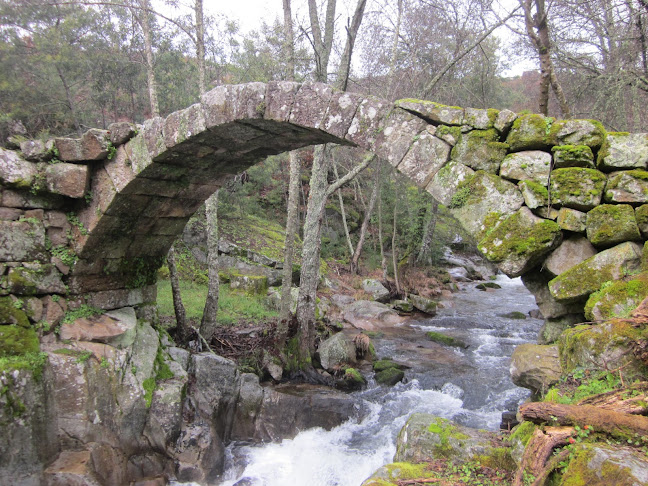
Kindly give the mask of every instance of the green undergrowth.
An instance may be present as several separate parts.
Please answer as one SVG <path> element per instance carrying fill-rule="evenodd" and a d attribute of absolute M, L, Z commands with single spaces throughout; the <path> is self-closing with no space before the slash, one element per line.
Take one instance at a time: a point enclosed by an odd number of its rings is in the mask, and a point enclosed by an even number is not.
<path fill-rule="evenodd" d="M 4 372 L 11 372 L 15 370 L 28 370 L 32 372 L 35 379 L 40 379 L 42 372 L 47 361 L 47 354 L 43 352 L 34 352 L 16 356 L 9 356 L 0 358 L 0 374 Z"/>
<path fill-rule="evenodd" d="M 543 401 L 564 404 L 574 404 L 588 397 L 616 390 L 622 387 L 622 382 L 618 373 L 613 373 L 605 370 L 596 372 L 579 368 L 570 373 L 562 377 L 559 383 L 550 389 L 544 397 Z"/>
<path fill-rule="evenodd" d="M 269 307 L 264 296 L 254 296 L 232 292 L 228 285 L 221 285 L 219 295 L 219 307 L 217 322 L 223 325 L 235 324 L 240 320 L 262 320 L 275 317 L 279 314 Z M 184 280 L 180 280 L 180 287 L 183 303 L 188 319 L 201 319 L 207 294 L 207 286 Z M 165 279 L 158 282 L 158 308 L 161 316 L 175 316 L 170 281 Z"/>

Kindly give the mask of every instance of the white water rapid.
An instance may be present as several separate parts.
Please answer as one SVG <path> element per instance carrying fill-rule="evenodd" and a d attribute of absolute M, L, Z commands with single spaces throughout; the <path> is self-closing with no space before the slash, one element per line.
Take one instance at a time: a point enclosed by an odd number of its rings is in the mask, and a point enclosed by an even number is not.
<path fill-rule="evenodd" d="M 368 389 L 354 394 L 358 407 L 363 407 L 367 412 L 361 422 L 349 421 L 331 430 L 311 429 L 299 433 L 294 439 L 256 446 L 233 444 L 228 449 L 227 468 L 221 486 L 358 486 L 377 469 L 394 458 L 396 437 L 409 416 L 415 412 L 431 413 L 469 426 L 494 430 L 498 429 L 502 411 L 513 410 L 527 395 L 526 390 L 516 387 L 510 380 L 508 368 L 512 351 L 519 344 L 536 340 L 542 321 L 535 319 L 513 319 L 502 316 L 514 311 L 526 314 L 537 306 L 518 278 L 513 280 L 501 276 L 495 281 L 503 288 L 486 292 L 474 289 L 475 283 L 464 284 L 464 289 L 454 294 L 452 307 L 441 309 L 436 317 L 409 322 L 397 331 L 373 340 L 379 357 L 389 357 L 412 367 L 406 372 L 406 382 L 391 388 L 380 387 L 370 384 Z M 469 345 L 468 349 L 421 346 L 421 342 L 426 340 L 424 333 L 432 330 L 453 336 Z"/>

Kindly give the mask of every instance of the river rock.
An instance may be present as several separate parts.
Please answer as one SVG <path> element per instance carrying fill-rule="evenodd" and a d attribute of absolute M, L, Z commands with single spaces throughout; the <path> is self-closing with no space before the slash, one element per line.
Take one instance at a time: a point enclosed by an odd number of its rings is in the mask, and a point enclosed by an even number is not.
<path fill-rule="evenodd" d="M 183 424 L 178 438 L 174 446 L 173 453 L 177 463 L 176 472 L 177 480 L 184 482 L 214 482 L 222 472 L 224 463 L 224 445 L 210 425 L 205 420 L 197 420 L 189 424 Z"/>
<path fill-rule="evenodd" d="M 394 367 L 392 367 L 376 372 L 375 377 L 377 383 L 389 386 L 393 386 L 402 381 L 405 375 L 404 371 Z"/>
<path fill-rule="evenodd" d="M 459 425 L 443 418 L 428 414 L 416 413 L 411 415 L 404 427 L 400 431 L 397 441 L 397 449 L 394 458 L 394 462 L 411 462 L 416 463 L 444 458 L 450 460 L 456 464 L 461 464 L 472 460 L 479 455 L 486 455 L 492 450 L 495 436 L 492 432 L 481 431 Z"/>
<path fill-rule="evenodd" d="M 596 246 L 602 248 L 609 247 L 627 241 L 634 241 L 642 239 L 635 217 L 634 210 L 629 204 L 601 204 L 587 213 L 586 226 L 587 238 Z"/>
<path fill-rule="evenodd" d="M 572 454 L 571 459 L 563 474 L 561 484 L 584 484 L 590 486 L 626 485 L 631 486 L 648 484 L 648 458 L 639 450 L 621 446 L 598 443 L 594 444 L 581 443 L 576 445 L 575 450 Z"/>
<path fill-rule="evenodd" d="M 560 302 L 569 303 L 581 301 L 600 288 L 602 284 L 608 281 L 617 279 L 638 269 L 641 261 L 642 248 L 638 243 L 626 242 L 603 251 L 577 265 L 550 281 L 548 285 L 551 295 Z"/>
<path fill-rule="evenodd" d="M 564 372 L 570 372 L 579 367 L 587 369 L 607 369 L 612 370 L 622 367 L 624 379 L 630 382 L 636 378 L 643 377 L 644 364 L 637 356 L 628 351 L 631 347 L 633 342 L 648 339 L 648 330 L 633 327 L 632 323 L 622 319 L 613 319 L 597 325 L 580 325 L 564 331 L 557 342 L 560 354 L 561 365 Z"/>
<path fill-rule="evenodd" d="M 511 357 L 510 373 L 513 383 L 519 386 L 530 389 L 536 394 L 542 394 L 548 390 L 551 386 L 559 381 L 562 371 L 558 351 L 558 346 L 552 345 L 539 345 L 527 343 L 516 347 Z"/>
<path fill-rule="evenodd" d="M 318 351 L 320 356 L 320 361 L 323 368 L 329 371 L 334 371 L 339 369 L 343 364 L 354 364 L 356 361 L 356 349 L 352 338 L 343 332 L 340 332 L 327 339 L 319 345 Z"/>
<path fill-rule="evenodd" d="M 241 382 L 232 431 L 232 440 L 250 440 L 255 435 L 255 425 L 256 419 L 260 411 L 264 395 L 264 390 L 260 385 L 258 375 L 251 373 L 243 373 L 241 376 Z"/>
<path fill-rule="evenodd" d="M 432 316 L 436 315 L 437 307 L 437 302 L 422 296 L 414 294 L 409 294 L 408 299 L 412 304 L 414 308 L 424 313 Z"/>
<path fill-rule="evenodd" d="M 258 440 L 275 442 L 296 437 L 299 432 L 312 427 L 320 427 L 330 430 L 351 418 L 360 418 L 360 412 L 357 408 L 353 397 L 343 392 L 334 390 L 329 387 L 303 384 L 299 385 L 281 385 L 264 388 L 264 395 L 260 411 L 256 418 L 254 439 Z"/>
<path fill-rule="evenodd" d="M 102 486 L 94 471 L 90 451 L 85 450 L 83 451 L 66 451 L 61 453 L 55 462 L 48 467 L 44 472 L 44 478 L 46 486 Z"/>
<path fill-rule="evenodd" d="M 609 175 L 604 194 L 604 201 L 612 203 L 644 203 L 648 202 L 648 172 L 644 170 L 633 170 L 627 171 L 616 172 Z"/>
<path fill-rule="evenodd" d="M 595 167 L 593 152 L 589 146 L 583 145 L 562 145 L 552 147 L 553 160 L 555 168 L 578 167 L 590 168 L 594 169 Z"/>
<path fill-rule="evenodd" d="M 530 180 L 547 187 L 552 158 L 550 154 L 546 152 L 536 150 L 534 151 L 525 151 L 513 153 L 506 156 L 502 163 L 500 171 L 500 176 L 513 181 Z"/>
<path fill-rule="evenodd" d="M 642 169 L 647 167 L 648 163 L 648 134 L 638 133 L 608 133 L 598 155 L 597 164 L 600 170 L 608 171 L 612 171 L 624 169 Z"/>
<path fill-rule="evenodd" d="M 371 331 L 386 327 L 393 327 L 403 322 L 405 318 L 401 317 L 392 309 L 384 304 L 372 301 L 360 300 L 353 303 L 344 309 L 343 316 L 345 321 L 359 329 Z"/>
<path fill-rule="evenodd" d="M 538 334 L 538 344 L 543 345 L 551 344 L 555 343 L 563 332 L 577 324 L 584 322 L 585 319 L 582 313 L 577 313 L 573 314 L 569 314 L 554 318 L 550 318 L 545 320 L 543 325 Z"/>
<path fill-rule="evenodd" d="M 500 269 L 511 278 L 522 275 L 539 263 L 544 257 L 548 253 L 560 243 L 562 236 L 560 228 L 555 222 L 536 217 L 528 208 L 521 208 L 519 211 L 505 219 L 497 226 L 491 230 L 487 234 L 478 244 L 479 251 L 483 253 L 489 261 L 496 263 Z"/>
<path fill-rule="evenodd" d="M 555 169 L 551 174 L 551 191 L 553 203 L 562 207 L 566 207 L 582 211 L 588 211 L 600 204 L 607 179 L 604 173 L 592 169 L 573 167 L 571 168 Z"/>
<path fill-rule="evenodd" d="M 560 245 L 548 256 L 544 263 L 545 268 L 554 275 L 560 275 L 576 265 L 595 255 L 597 252 L 593 245 L 585 238 L 578 235 L 573 237 L 564 239 Z"/>
<path fill-rule="evenodd" d="M 648 272 L 643 272 L 635 276 L 630 280 L 625 279 L 615 281 L 605 285 L 598 291 L 590 295 L 585 307 L 585 317 L 590 321 L 601 321 L 618 317 L 620 318 L 629 317 L 632 312 L 648 295 Z"/>
<path fill-rule="evenodd" d="M 375 279 L 364 279 L 362 283 L 362 287 L 364 291 L 372 296 L 375 301 L 384 303 L 388 301 L 390 296 L 390 293 L 388 289 L 386 289 L 380 281 Z"/>

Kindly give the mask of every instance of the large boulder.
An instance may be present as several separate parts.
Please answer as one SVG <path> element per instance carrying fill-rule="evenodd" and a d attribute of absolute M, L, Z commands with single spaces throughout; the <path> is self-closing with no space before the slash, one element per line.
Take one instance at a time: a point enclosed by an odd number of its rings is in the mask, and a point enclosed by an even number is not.
<path fill-rule="evenodd" d="M 586 230 L 586 223 L 587 213 L 582 212 L 571 208 L 562 208 L 558 211 L 557 222 L 562 229 L 576 233 L 584 233 Z"/>
<path fill-rule="evenodd" d="M 538 114 L 527 114 L 518 117 L 514 122 L 506 140 L 510 146 L 510 150 L 514 152 L 525 150 L 530 150 L 545 149 L 549 147 L 547 136 L 554 119 L 545 117 Z"/>
<path fill-rule="evenodd" d="M 638 270 L 641 260 L 642 248 L 638 243 L 626 242 L 603 251 L 575 266 L 550 281 L 548 285 L 551 295 L 560 302 L 571 303 L 585 300 L 589 295 L 599 289 L 605 282 L 617 279 Z"/>
<path fill-rule="evenodd" d="M 487 130 L 473 130 L 461 135 L 458 142 L 451 151 L 451 159 L 475 170 L 483 170 L 494 174 L 498 173 L 501 164 L 508 150 L 508 145 L 499 141 L 499 135 L 495 129 Z"/>
<path fill-rule="evenodd" d="M 399 314 L 386 305 L 373 301 L 360 300 L 353 303 L 344 309 L 343 316 L 345 321 L 357 328 L 370 331 L 377 330 L 384 327 L 393 327 L 403 322 L 404 318 L 398 315 Z"/>
<path fill-rule="evenodd" d="M 432 180 L 428 185 L 426 189 L 434 198 L 444 205 L 448 206 L 452 203 L 452 199 L 460 184 L 469 179 L 475 174 L 474 170 L 463 164 L 452 160 L 439 170 L 434 176 Z"/>
<path fill-rule="evenodd" d="M 389 290 L 377 279 L 364 279 L 362 283 L 363 290 L 367 293 L 370 294 L 375 301 L 386 303 L 389 300 L 390 294 Z"/>
<path fill-rule="evenodd" d="M 543 317 L 547 319 L 557 318 L 565 315 L 582 313 L 583 304 L 579 302 L 569 303 L 563 303 L 556 300 L 551 294 L 549 290 L 548 283 L 554 276 L 546 272 L 542 272 L 532 271 L 522 276 L 522 281 L 525 286 L 534 296 L 539 309 Z"/>
<path fill-rule="evenodd" d="M 645 454 L 638 450 L 616 445 L 603 444 L 599 442 L 594 444 L 583 443 L 577 444 L 568 465 L 565 469 L 560 484 L 567 486 L 579 484 L 591 486 L 635 486 L 648 484 L 648 460 Z"/>
<path fill-rule="evenodd" d="M 562 371 L 558 351 L 558 347 L 554 345 L 539 345 L 527 343 L 516 347 L 511 358 L 510 372 L 513 383 L 519 386 L 530 389 L 536 394 L 541 394 L 547 391 L 551 386 L 559 381 Z"/>
<path fill-rule="evenodd" d="M 607 132 L 601 123 L 593 120 L 574 119 L 572 120 L 559 120 L 552 123 L 547 138 L 552 144 L 559 145 L 584 145 L 597 150 L 602 144 Z"/>
<path fill-rule="evenodd" d="M 494 228 L 487 232 L 486 236 L 478 243 L 478 248 L 486 257 L 490 261 L 497 264 L 500 269 L 510 277 L 517 277 L 525 273 L 537 264 L 554 248 L 559 244 L 562 237 L 561 230 L 557 223 L 537 217 L 531 213 L 528 208 L 521 208 L 519 211 L 507 218 Z"/>
<path fill-rule="evenodd" d="M 319 345 L 318 350 L 322 367 L 327 370 L 332 371 L 340 369 L 342 365 L 346 364 L 350 365 L 356 363 L 356 349 L 352 337 L 342 332 L 340 332 L 325 340 Z"/>
<path fill-rule="evenodd" d="M 432 316 L 436 315 L 437 307 L 437 303 L 434 301 L 425 297 L 415 294 L 409 294 L 408 299 L 411 303 L 414 308 L 424 313 Z"/>
<path fill-rule="evenodd" d="M 410 462 L 417 463 L 437 459 L 448 459 L 456 464 L 460 464 L 474 460 L 476 456 L 488 455 L 493 447 L 495 437 L 493 433 L 462 426 L 443 418 L 428 414 L 416 413 L 411 415 L 399 434 L 396 447 L 395 462 Z"/>
<path fill-rule="evenodd" d="M 564 331 L 578 324 L 582 323 L 585 319 L 582 313 L 576 313 L 572 314 L 569 314 L 554 318 L 545 319 L 544 323 L 538 334 L 538 344 L 544 345 L 548 344 L 552 344 L 556 342 Z"/>
<path fill-rule="evenodd" d="M 589 146 L 585 145 L 562 145 L 552 147 L 554 167 L 557 168 L 574 167 L 595 168 L 593 152 Z"/>

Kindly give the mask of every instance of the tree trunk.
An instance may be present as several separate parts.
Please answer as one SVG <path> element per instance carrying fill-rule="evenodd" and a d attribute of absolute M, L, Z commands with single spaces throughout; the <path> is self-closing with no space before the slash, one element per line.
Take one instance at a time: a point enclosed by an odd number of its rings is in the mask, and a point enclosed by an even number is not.
<path fill-rule="evenodd" d="M 397 293 L 400 297 L 401 292 L 399 280 L 398 275 L 398 260 L 396 244 L 397 228 L 397 212 L 398 202 L 396 199 L 394 203 L 393 216 L 392 245 L 392 259 L 394 276 Z"/>
<path fill-rule="evenodd" d="M 373 182 L 372 194 L 371 194 L 368 207 L 364 217 L 360 231 L 359 239 L 354 252 L 353 253 L 350 270 L 353 275 L 358 273 L 359 260 L 366 237 L 370 219 L 374 209 L 379 190 L 381 172 L 380 167 L 376 167 Z"/>
<path fill-rule="evenodd" d="M 430 209 L 430 217 L 427 223 L 424 235 L 421 242 L 421 246 L 416 261 L 419 263 L 429 263 L 430 253 L 436 225 L 439 205 L 438 201 L 433 200 Z"/>
<path fill-rule="evenodd" d="M 295 67 L 294 48 L 294 38 L 292 17 L 291 8 L 291 0 L 283 0 L 284 27 L 285 43 L 284 52 L 286 56 L 287 80 L 294 80 Z"/>
<path fill-rule="evenodd" d="M 387 280 L 388 276 L 388 266 L 386 257 L 384 249 L 383 239 L 382 222 L 382 194 L 379 194 L 378 205 L 378 235 L 380 252 L 381 258 L 381 262 L 382 274 L 383 280 Z"/>
<path fill-rule="evenodd" d="M 335 192 L 337 192 L 340 209 L 347 245 L 349 249 L 349 254 L 353 257 L 353 245 L 351 240 L 347 222 L 343 199 L 342 194 L 340 188 Z M 334 159 L 332 162 L 335 176 L 338 181 L 339 177 L 337 166 L 337 164 Z"/>
<path fill-rule="evenodd" d="M 159 107 L 157 95 L 157 89 L 154 71 L 154 64 L 152 42 L 150 24 L 150 9 L 149 0 L 140 0 L 140 11 L 139 15 L 135 14 L 139 21 L 142 29 L 143 34 L 146 60 L 147 81 L 151 113 L 152 118 L 159 116 Z"/>
<path fill-rule="evenodd" d="M 207 231 L 208 263 L 208 291 L 200 327 L 200 332 L 204 339 L 209 343 L 217 327 L 217 318 L 219 294 L 218 253 L 218 203 L 219 189 L 213 195 L 208 198 L 205 204 L 206 209 Z"/>
<path fill-rule="evenodd" d="M 313 46 L 315 61 L 315 81 L 328 82 L 328 65 L 333 41 L 336 0 L 328 0 L 327 5 L 324 29 L 324 38 L 322 35 L 317 9 L 317 5 L 315 0 L 308 0 L 309 14 L 310 21 L 313 38 Z"/>
<path fill-rule="evenodd" d="M 336 84 L 339 89 L 346 91 L 347 88 L 351 62 L 351 57 L 357 36 L 363 17 L 364 11 L 366 4 L 366 0 L 358 0 L 351 25 L 346 27 L 347 38 L 342 56 L 340 62 L 340 68 L 338 71 L 338 81 Z"/>
<path fill-rule="evenodd" d="M 625 438 L 629 435 L 636 434 L 642 436 L 648 434 L 648 417 L 628 414 L 604 409 L 589 405 L 567 405 L 544 402 L 534 402 L 520 406 L 520 413 L 523 418 L 537 424 L 548 423 L 555 423 L 561 425 L 570 425 L 574 424 L 582 426 L 591 425 L 596 432 L 604 432 L 619 437 Z"/>
<path fill-rule="evenodd" d="M 182 302 L 181 294 L 175 256 L 175 244 L 170 249 L 167 255 L 167 261 L 169 269 L 169 276 L 171 285 L 173 302 L 178 332 L 182 341 L 188 335 L 188 331 L 185 308 Z"/>
<path fill-rule="evenodd" d="M 301 179 L 301 163 L 297 151 L 292 151 L 289 156 L 290 158 L 290 169 L 289 190 L 287 210 L 286 234 L 285 239 L 281 297 L 280 322 L 278 331 L 279 335 L 285 337 L 287 334 L 287 320 L 290 314 L 291 302 L 292 274 L 294 257 L 295 241 L 298 229 L 299 211 L 299 192 Z"/>
<path fill-rule="evenodd" d="M 206 92 L 205 53 L 204 32 L 203 4 L 203 0 L 195 0 L 195 9 L 196 45 L 196 49 L 198 69 L 198 78 L 199 92 L 201 96 Z"/>

